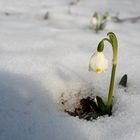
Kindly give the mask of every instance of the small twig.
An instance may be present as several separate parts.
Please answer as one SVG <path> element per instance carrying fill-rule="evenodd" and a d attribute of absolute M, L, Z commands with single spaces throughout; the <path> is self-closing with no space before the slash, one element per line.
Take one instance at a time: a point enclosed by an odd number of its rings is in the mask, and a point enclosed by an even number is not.
<path fill-rule="evenodd" d="M 118 23 L 130 21 L 131 22 L 138 22 L 136 21 L 140 20 L 140 16 L 135 17 L 131 17 L 123 18 L 122 19 L 117 16 L 114 16 L 110 18 L 115 22 L 119 22 Z"/>
<path fill-rule="evenodd" d="M 10 16 L 12 14 L 8 12 L 4 12 L 4 13 L 6 16 Z"/>
<path fill-rule="evenodd" d="M 81 0 L 77 0 L 70 2 L 69 5 L 74 6 L 75 5 L 79 5 L 80 1 Z"/>
<path fill-rule="evenodd" d="M 49 16 L 49 12 L 46 12 L 44 16 L 44 20 L 48 20 Z"/>

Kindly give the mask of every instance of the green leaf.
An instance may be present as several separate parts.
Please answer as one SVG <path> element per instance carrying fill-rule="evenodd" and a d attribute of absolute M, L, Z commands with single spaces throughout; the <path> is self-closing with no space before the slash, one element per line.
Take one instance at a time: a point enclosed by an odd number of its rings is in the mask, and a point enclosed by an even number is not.
<path fill-rule="evenodd" d="M 102 16 L 102 20 L 107 20 L 109 17 L 109 13 L 107 12 Z"/>
<path fill-rule="evenodd" d="M 99 28 L 100 30 L 104 30 L 105 26 L 106 26 L 106 22 L 104 22 L 100 24 Z"/>
<path fill-rule="evenodd" d="M 93 17 L 95 17 L 98 21 L 99 16 L 97 12 L 94 12 Z"/>
<path fill-rule="evenodd" d="M 124 74 L 119 83 L 119 85 L 120 85 L 124 87 L 127 87 L 127 80 L 128 78 L 126 73 L 125 76 Z"/>
<path fill-rule="evenodd" d="M 103 101 L 101 97 L 97 96 L 96 95 L 96 99 L 97 101 L 98 107 L 103 115 L 104 113 L 105 115 L 106 107 L 106 106 Z"/>

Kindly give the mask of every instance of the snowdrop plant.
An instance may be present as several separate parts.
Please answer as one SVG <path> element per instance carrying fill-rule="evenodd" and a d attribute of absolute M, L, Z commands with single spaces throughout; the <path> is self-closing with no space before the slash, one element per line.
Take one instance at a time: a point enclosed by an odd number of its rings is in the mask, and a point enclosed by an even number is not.
<path fill-rule="evenodd" d="M 91 24 L 94 29 L 95 29 L 96 33 L 98 32 L 99 28 L 99 16 L 97 12 L 95 12 L 92 17 L 91 20 Z"/>
<path fill-rule="evenodd" d="M 107 12 L 102 15 L 96 12 L 95 12 L 92 17 L 91 20 L 91 25 L 94 30 L 95 28 L 95 30 L 97 34 L 99 30 L 103 30 L 105 28 L 106 24 L 110 17 L 108 13 Z"/>
<path fill-rule="evenodd" d="M 80 0 L 76 0 L 76 5 L 79 5 L 80 4 Z"/>
<path fill-rule="evenodd" d="M 71 6 L 78 5 L 76 6 L 80 5 L 80 0 L 75 0 L 69 3 Z"/>
<path fill-rule="evenodd" d="M 98 73 L 100 73 L 105 72 L 108 67 L 108 61 L 106 57 L 105 57 L 103 52 L 104 50 L 104 42 L 106 41 L 110 43 L 112 47 L 113 54 L 112 65 L 112 71 L 111 75 L 110 84 L 109 90 L 107 104 L 106 102 L 105 106 L 101 99 L 99 96 L 102 106 L 103 106 L 105 107 L 101 110 L 104 111 L 104 114 L 111 114 L 112 104 L 112 100 L 114 85 L 115 79 L 115 75 L 117 63 L 118 46 L 118 42 L 116 37 L 114 33 L 112 32 L 110 32 L 107 34 L 109 38 L 103 38 L 99 43 L 97 48 L 97 52 L 93 55 L 91 57 L 89 64 L 89 71 L 94 71 Z"/>

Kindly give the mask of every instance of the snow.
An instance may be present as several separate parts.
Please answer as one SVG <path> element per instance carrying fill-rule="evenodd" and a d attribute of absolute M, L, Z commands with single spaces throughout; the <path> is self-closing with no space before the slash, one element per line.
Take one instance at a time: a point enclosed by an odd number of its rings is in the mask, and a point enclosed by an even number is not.
<path fill-rule="evenodd" d="M 140 103 L 140 88 L 139 84 L 140 78 L 139 70 L 140 66 L 140 42 L 139 38 L 140 34 L 140 21 L 133 23 L 129 22 L 119 23 L 108 22 L 106 29 L 98 34 L 89 29 L 89 23 L 91 16 L 96 10 L 102 12 L 108 11 L 112 15 L 119 13 L 119 17 L 136 16 L 140 16 L 140 11 L 139 6 L 140 0 L 110 0 L 104 0 L 100 1 L 96 0 L 82 0 L 79 6 L 68 7 L 71 0 L 19 0 L 0 0 L 0 140 L 83 140 L 136 140 L 140 139 L 140 113 L 139 109 Z M 111 117 L 105 116 L 91 122 L 80 120 L 76 117 L 72 117 L 61 111 L 61 107 L 59 103 L 62 92 L 66 98 L 69 99 L 69 106 L 71 108 L 79 91 L 87 95 L 92 91 L 94 95 L 99 95 L 106 101 L 110 77 L 110 70 L 103 74 L 98 74 L 88 71 L 89 59 L 96 49 L 98 43 L 109 31 L 113 31 L 118 38 L 119 44 L 119 54 L 114 97 L 113 115 Z M 120 79 L 126 72 L 128 75 L 128 87 L 124 89 L 117 86 Z M 109 45 L 105 51 L 108 58 L 111 58 L 111 50 Z M 43 20 L 43 18 L 47 11 L 49 14 L 49 20 Z"/>

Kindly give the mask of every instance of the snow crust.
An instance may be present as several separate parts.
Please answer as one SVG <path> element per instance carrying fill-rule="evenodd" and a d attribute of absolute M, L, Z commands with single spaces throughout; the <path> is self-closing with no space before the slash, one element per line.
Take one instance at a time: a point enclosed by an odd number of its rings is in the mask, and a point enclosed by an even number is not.
<path fill-rule="evenodd" d="M 104 12 L 108 11 L 112 15 L 119 13 L 121 18 L 125 17 L 140 16 L 140 0 L 101 0 L 81 0 L 80 5 L 69 7 L 70 0 L 10 0 L 0 0 L 0 140 L 140 140 L 140 112 L 139 108 L 140 104 L 140 76 L 139 72 L 140 66 L 140 21 L 135 23 L 127 22 L 119 24 L 111 22 L 108 22 L 106 29 L 98 34 L 89 29 L 91 15 L 96 11 Z M 62 92 L 72 105 L 75 101 L 73 97 L 81 91 L 86 93 L 90 93 L 92 88 L 93 94 L 101 96 L 105 101 L 107 96 L 110 76 L 110 70 L 103 74 L 98 74 L 88 71 L 89 59 L 96 49 L 98 42 L 110 31 L 114 32 L 118 38 L 119 44 L 119 54 L 114 97 L 113 115 L 110 117 L 101 117 L 91 123 L 68 115 L 61 111 L 58 103 Z M 118 87 L 118 82 L 124 73 L 128 74 L 128 87 L 125 89 Z M 111 46 L 105 48 L 106 50 L 105 54 L 111 59 Z M 44 21 L 43 16 L 49 11 L 49 19 Z"/>

